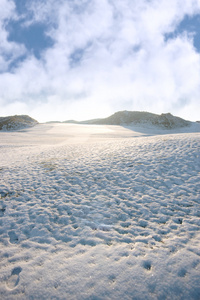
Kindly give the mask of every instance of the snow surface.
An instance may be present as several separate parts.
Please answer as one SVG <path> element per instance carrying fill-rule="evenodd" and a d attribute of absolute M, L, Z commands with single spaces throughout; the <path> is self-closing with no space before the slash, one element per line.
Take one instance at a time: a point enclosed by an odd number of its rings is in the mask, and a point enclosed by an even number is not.
<path fill-rule="evenodd" d="M 200 163 L 199 156 L 200 136 L 198 124 L 190 128 L 187 133 L 163 132 L 154 132 L 150 129 L 138 128 L 126 128 L 118 126 L 101 126 L 62 124 L 42 124 L 19 132 L 0 132 L 0 196 L 0 299 L 7 299 L 188 299 L 200 299 Z"/>

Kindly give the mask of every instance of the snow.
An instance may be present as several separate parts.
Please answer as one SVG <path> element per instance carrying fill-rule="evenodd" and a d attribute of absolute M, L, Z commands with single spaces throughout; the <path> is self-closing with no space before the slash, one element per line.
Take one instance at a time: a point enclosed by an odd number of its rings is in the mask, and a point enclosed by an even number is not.
<path fill-rule="evenodd" d="M 41 124 L 32 128 L 16 132 L 0 132 L 0 178 L 0 299 L 183 299 L 200 299 L 200 199 L 199 195 L 200 169 L 199 151 L 200 141 L 200 124 L 195 124 L 180 132 L 173 130 L 166 131 L 132 127 L 97 125 L 57 124 Z"/>

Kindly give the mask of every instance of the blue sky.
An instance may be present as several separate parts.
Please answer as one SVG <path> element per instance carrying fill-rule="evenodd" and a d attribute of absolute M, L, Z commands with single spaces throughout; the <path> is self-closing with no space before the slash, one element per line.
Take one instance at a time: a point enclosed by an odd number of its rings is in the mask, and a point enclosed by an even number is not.
<path fill-rule="evenodd" d="M 173 31 L 168 33 L 165 35 L 167 40 L 170 39 L 174 39 L 181 35 L 185 34 L 184 33 L 191 37 L 193 41 L 192 41 L 196 51 L 199 53 L 200 53 L 200 15 L 198 12 L 197 14 L 193 14 L 192 16 L 186 14 L 183 19 L 179 23 Z"/>
<path fill-rule="evenodd" d="M 191 120 L 199 120 L 200 100 L 200 2 L 196 0 L 147 0 L 44 0 L 0 0 L 0 115 L 23 114 L 28 114 L 40 121 L 75 119 L 82 120 L 90 118 L 105 117 L 119 110 L 135 110 L 150 111 L 156 113 L 170 112 L 181 117 Z"/>

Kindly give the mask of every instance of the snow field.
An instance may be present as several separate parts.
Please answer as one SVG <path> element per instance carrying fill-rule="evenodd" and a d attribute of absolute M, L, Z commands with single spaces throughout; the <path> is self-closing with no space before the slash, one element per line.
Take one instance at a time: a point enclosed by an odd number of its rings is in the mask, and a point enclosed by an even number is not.
<path fill-rule="evenodd" d="M 0 171 L 1 176 L 0 193 L 0 241 L 1 245 L 0 256 L 0 298 L 5 299 L 180 299 L 200 299 L 200 201 L 199 192 L 200 173 L 199 146 L 200 135 L 196 133 L 188 133 L 130 138 L 96 139 L 87 143 L 64 143 L 48 146 L 24 146 L 22 153 L 19 146 L 7 145 L 8 151 L 15 151 L 15 162 L 7 160 L 2 146 L 4 160 Z M 20 153 L 24 154 L 20 161 Z"/>

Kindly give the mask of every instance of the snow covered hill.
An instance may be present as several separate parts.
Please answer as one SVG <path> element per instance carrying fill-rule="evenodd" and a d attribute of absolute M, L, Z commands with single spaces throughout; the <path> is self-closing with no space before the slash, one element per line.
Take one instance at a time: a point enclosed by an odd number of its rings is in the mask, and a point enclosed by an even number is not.
<path fill-rule="evenodd" d="M 145 127 L 151 126 L 163 129 L 174 129 L 189 126 L 192 122 L 184 120 L 184 119 L 177 117 L 176 117 L 169 113 L 159 115 L 147 112 L 131 111 L 119 111 L 107 118 L 101 119 L 92 120 L 81 122 L 87 124 L 91 124 L 124 125 L 139 125 Z"/>
<path fill-rule="evenodd" d="M 22 129 L 34 126 L 39 123 L 37 121 L 27 115 L 14 115 L 16 116 L 0 117 L 0 130 L 11 131 L 19 130 Z"/>
<path fill-rule="evenodd" d="M 168 134 L 165 129 L 161 135 L 142 134 L 121 126 L 64 124 L 41 124 L 23 132 L 0 132 L 0 299 L 19 300 L 33 299 L 104 300 L 116 299 L 133 300 L 155 300 L 159 299 L 200 300 L 200 161 L 199 157 L 200 141 L 200 132 Z"/>

